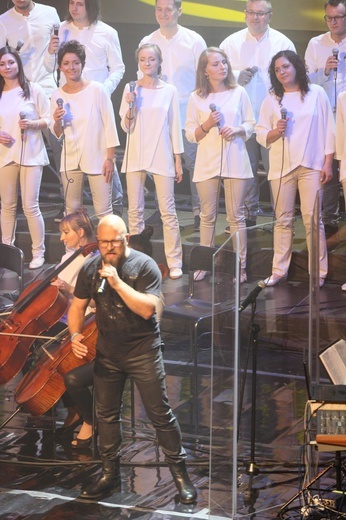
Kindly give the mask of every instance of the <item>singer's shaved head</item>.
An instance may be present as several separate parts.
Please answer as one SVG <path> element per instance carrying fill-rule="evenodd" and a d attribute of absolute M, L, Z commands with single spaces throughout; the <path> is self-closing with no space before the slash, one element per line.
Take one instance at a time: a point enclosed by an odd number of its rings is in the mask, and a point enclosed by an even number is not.
<path fill-rule="evenodd" d="M 128 244 L 129 233 L 128 235 L 125 222 L 117 215 L 112 214 L 104 217 L 99 222 L 97 230 L 97 238 L 102 259 L 104 263 L 117 267 L 128 255 L 130 251 Z"/>

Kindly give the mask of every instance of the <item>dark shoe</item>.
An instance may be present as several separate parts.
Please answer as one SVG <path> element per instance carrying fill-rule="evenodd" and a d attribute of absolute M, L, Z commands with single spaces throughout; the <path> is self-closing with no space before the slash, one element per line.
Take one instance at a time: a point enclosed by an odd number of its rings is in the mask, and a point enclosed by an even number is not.
<path fill-rule="evenodd" d="M 120 464 L 119 459 L 114 460 L 108 460 L 103 462 L 103 473 L 100 479 L 95 483 L 88 486 L 83 490 L 79 497 L 79 498 L 84 499 L 92 499 L 90 500 L 100 499 L 110 495 L 113 492 L 117 490 L 119 491 L 121 487 Z"/>
<path fill-rule="evenodd" d="M 155 225 L 160 224 L 162 223 L 161 218 L 160 212 L 157 209 L 152 215 L 145 220 L 145 225 Z"/>
<path fill-rule="evenodd" d="M 76 428 L 81 425 L 83 421 L 81 416 L 79 418 L 68 426 L 64 426 L 55 430 L 55 436 L 61 438 L 65 438 L 71 436 Z"/>
<path fill-rule="evenodd" d="M 334 223 L 325 223 L 324 226 L 326 238 L 329 238 L 335 235 L 339 230 L 338 224 Z"/>
<path fill-rule="evenodd" d="M 77 436 L 71 443 L 71 446 L 73 450 L 82 450 L 86 449 L 90 447 L 92 442 L 92 436 L 88 437 L 90 438 L 83 439 L 79 439 Z"/>
<path fill-rule="evenodd" d="M 60 209 L 58 213 L 54 218 L 54 222 L 59 223 L 60 223 L 63 218 L 65 215 L 64 209 L 63 207 L 61 208 Z"/>
<path fill-rule="evenodd" d="M 200 229 L 200 216 L 198 215 L 197 214 L 194 218 L 194 231 L 199 231 Z"/>
<path fill-rule="evenodd" d="M 196 502 L 197 498 L 197 493 L 196 489 L 192 483 L 187 473 L 185 462 L 185 460 L 177 464 L 172 464 L 168 466 L 170 470 L 174 481 L 179 493 L 179 499 L 181 503 L 186 504 L 190 504 Z"/>

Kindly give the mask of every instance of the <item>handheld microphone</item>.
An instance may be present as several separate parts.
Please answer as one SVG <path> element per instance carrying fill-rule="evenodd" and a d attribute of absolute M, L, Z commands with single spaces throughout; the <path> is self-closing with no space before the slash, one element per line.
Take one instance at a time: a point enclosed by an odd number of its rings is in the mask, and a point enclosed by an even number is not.
<path fill-rule="evenodd" d="M 22 120 L 26 119 L 26 113 L 22 111 L 19 114 L 20 119 Z M 24 134 L 25 132 L 23 128 L 21 128 L 21 139 L 23 142 L 24 138 Z"/>
<path fill-rule="evenodd" d="M 284 107 L 282 107 L 280 111 L 281 115 L 281 119 L 286 120 L 287 118 L 287 112 L 288 112 L 286 108 Z M 282 135 L 282 139 L 284 139 L 284 132 Z"/>
<path fill-rule="evenodd" d="M 333 48 L 332 50 L 332 54 L 335 59 L 338 60 L 339 50 L 338 48 Z M 337 79 L 337 69 L 338 71 L 337 67 L 334 67 L 334 79 Z"/>
<path fill-rule="evenodd" d="M 24 44 L 24 41 L 22 40 L 18 40 L 17 45 L 15 50 L 18 52 L 20 52 L 20 51 Z"/>
<path fill-rule="evenodd" d="M 53 32 L 54 36 L 58 36 L 59 32 L 59 26 L 60 28 L 59 24 L 54 24 L 53 27 Z"/>
<path fill-rule="evenodd" d="M 100 285 L 98 288 L 97 292 L 100 294 L 103 294 L 104 293 L 107 281 L 107 278 L 103 277 L 105 278 L 102 278 Z"/>
<path fill-rule="evenodd" d="M 255 303 L 257 297 L 262 290 L 262 289 L 266 287 L 266 283 L 262 280 L 260 281 L 259 281 L 257 285 L 250 293 L 241 304 L 239 308 L 239 312 L 240 312 L 247 308 L 249 304 L 254 303 Z"/>
<path fill-rule="evenodd" d="M 212 102 L 209 106 L 209 109 L 212 111 L 210 112 L 215 112 L 216 110 L 216 105 L 213 103 Z M 219 123 L 218 121 L 217 126 L 220 130 L 220 122 Z"/>
<path fill-rule="evenodd" d="M 57 104 L 59 108 L 63 108 L 63 103 L 64 103 L 62 98 L 58 98 L 56 101 Z M 64 126 L 64 121 L 65 120 L 61 119 L 61 124 L 63 128 Z"/>
<path fill-rule="evenodd" d="M 136 85 L 135 81 L 132 81 L 129 83 L 130 93 L 133 93 L 135 89 Z M 132 109 L 133 108 L 133 104 L 132 100 L 129 104 L 129 109 Z"/>

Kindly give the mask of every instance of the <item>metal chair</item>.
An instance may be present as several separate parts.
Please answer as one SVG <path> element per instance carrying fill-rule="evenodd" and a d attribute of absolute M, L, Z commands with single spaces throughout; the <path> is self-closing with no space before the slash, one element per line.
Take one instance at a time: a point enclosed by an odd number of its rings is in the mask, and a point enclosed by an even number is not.
<path fill-rule="evenodd" d="M 188 297 L 182 301 L 170 304 L 164 308 L 163 318 L 178 318 L 188 320 L 189 324 L 190 346 L 193 364 L 192 396 L 196 401 L 198 384 L 198 342 L 200 325 L 204 320 L 230 312 L 235 308 L 234 299 L 230 300 L 229 295 L 223 300 L 218 302 L 212 303 L 212 291 L 210 283 L 210 278 L 196 282 L 194 279 L 194 272 L 200 270 L 212 272 L 213 266 L 214 254 L 218 249 L 199 245 L 192 248 L 189 263 L 189 274 Z M 233 280 L 235 261 L 235 254 L 228 250 L 222 252 L 222 267 L 218 262 L 217 269 L 222 284 L 225 285 L 227 275 Z"/>
<path fill-rule="evenodd" d="M 22 292 L 24 288 L 24 255 L 22 250 L 15 246 L 0 243 L 0 310 L 4 310 L 13 306 L 14 302 Z"/>

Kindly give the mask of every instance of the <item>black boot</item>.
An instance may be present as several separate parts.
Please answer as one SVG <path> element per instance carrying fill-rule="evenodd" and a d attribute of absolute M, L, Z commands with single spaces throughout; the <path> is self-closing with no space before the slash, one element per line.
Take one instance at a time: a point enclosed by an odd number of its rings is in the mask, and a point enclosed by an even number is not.
<path fill-rule="evenodd" d="M 197 492 L 188 475 L 186 469 L 185 460 L 177 464 L 170 464 L 169 467 L 174 481 L 179 493 L 179 498 L 181 503 L 186 504 L 190 504 L 197 501 Z"/>
<path fill-rule="evenodd" d="M 86 487 L 82 492 L 79 498 L 86 499 L 100 499 L 110 495 L 114 490 L 120 490 L 121 485 L 120 466 L 119 457 L 115 460 L 105 460 L 103 463 L 103 473 L 100 479 L 96 482 Z"/>

